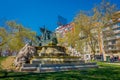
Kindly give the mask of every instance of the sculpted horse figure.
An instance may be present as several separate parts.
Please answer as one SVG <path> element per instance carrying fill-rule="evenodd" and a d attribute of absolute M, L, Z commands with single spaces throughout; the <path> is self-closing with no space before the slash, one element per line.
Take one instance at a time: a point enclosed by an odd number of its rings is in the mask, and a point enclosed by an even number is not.
<path fill-rule="evenodd" d="M 37 55 L 37 53 L 35 47 L 33 47 L 28 44 L 26 44 L 19 52 L 16 57 L 14 63 L 16 67 L 21 67 L 23 65 L 21 64 L 28 63 L 29 63 L 31 58 L 36 55 Z"/>

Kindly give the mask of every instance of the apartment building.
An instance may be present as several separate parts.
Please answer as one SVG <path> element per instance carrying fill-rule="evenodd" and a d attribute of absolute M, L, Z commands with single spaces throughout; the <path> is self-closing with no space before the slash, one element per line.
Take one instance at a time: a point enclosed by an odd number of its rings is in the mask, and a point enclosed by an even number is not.
<path fill-rule="evenodd" d="M 67 32 L 72 31 L 74 27 L 74 23 L 69 23 L 69 24 L 58 26 L 55 31 L 58 36 L 58 38 L 63 38 Z"/>
<path fill-rule="evenodd" d="M 114 15 L 113 13 L 112 20 L 111 19 L 110 23 L 107 27 L 103 29 L 102 34 L 103 32 L 102 37 L 103 43 L 104 55 L 104 59 L 105 61 L 109 61 L 111 57 L 112 58 L 113 57 L 117 60 L 119 57 L 120 59 L 120 44 L 119 46 L 120 42 L 120 11 L 116 12 Z"/>
<path fill-rule="evenodd" d="M 98 43 L 96 44 L 95 51 L 95 57 L 100 60 L 109 61 L 110 59 L 110 58 L 114 57 L 115 59 L 113 60 L 118 60 L 119 57 L 120 59 L 120 11 L 119 11 L 115 13 L 114 13 L 111 20 L 110 21 L 106 27 L 106 28 L 103 29 L 100 33 L 94 31 L 97 31 L 95 30 L 90 31 L 94 33 L 95 33 L 95 35 L 98 40 Z M 86 41 L 85 45 L 86 44 L 84 48 L 84 52 L 88 54 L 88 53 L 91 54 L 93 54 L 90 52 L 92 52 L 89 43 L 88 45 Z M 99 58 L 104 58 L 102 59 Z M 96 36 L 96 32 L 97 34 Z"/>

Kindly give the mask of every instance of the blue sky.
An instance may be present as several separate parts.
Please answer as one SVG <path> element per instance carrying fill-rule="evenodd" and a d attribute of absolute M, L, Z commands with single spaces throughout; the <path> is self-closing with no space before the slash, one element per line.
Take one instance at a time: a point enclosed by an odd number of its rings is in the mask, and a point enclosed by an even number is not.
<path fill-rule="evenodd" d="M 100 0 L 0 0 L 0 19 L 4 17 L 5 18 L 9 20 L 16 20 L 18 22 L 31 29 L 34 31 L 39 32 L 39 27 L 42 27 L 44 24 L 48 29 L 53 31 L 57 26 L 56 23 L 57 25 L 57 16 L 60 15 L 66 18 L 68 22 L 68 23 L 72 21 L 77 13 L 81 10 L 89 10 L 93 8 L 95 4 L 98 4 L 102 1 Z M 120 1 L 120 0 L 114 0 L 110 0 L 110 2 L 115 4 L 120 5 L 119 1 Z"/>

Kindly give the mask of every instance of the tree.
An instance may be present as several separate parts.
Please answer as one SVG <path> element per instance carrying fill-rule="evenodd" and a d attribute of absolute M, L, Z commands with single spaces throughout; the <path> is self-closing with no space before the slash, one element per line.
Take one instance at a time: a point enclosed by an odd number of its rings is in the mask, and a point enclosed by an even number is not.
<path fill-rule="evenodd" d="M 0 46 L 4 45 L 7 41 L 7 33 L 5 29 L 1 27 L 0 30 Z"/>
<path fill-rule="evenodd" d="M 116 12 L 117 9 L 115 5 L 113 4 L 109 4 L 111 3 L 104 1 L 106 0 L 103 0 L 100 5 L 96 6 L 93 10 L 94 14 L 93 16 L 95 20 L 95 22 L 98 22 L 100 24 L 96 25 L 96 26 L 98 30 L 98 40 L 99 44 L 100 52 L 102 55 L 105 55 L 105 50 L 103 49 L 105 49 L 103 45 L 103 41 L 104 43 L 103 38 L 110 37 L 114 35 L 113 32 L 111 25 L 112 25 L 112 21 L 111 23 L 113 13 Z M 107 27 L 107 31 L 104 31 L 104 29 L 106 29 Z"/>
<path fill-rule="evenodd" d="M 77 38 L 78 40 L 77 44 L 79 45 L 80 42 L 81 43 L 83 44 L 79 46 L 81 46 L 82 47 L 77 46 L 80 48 L 83 48 L 88 46 L 85 44 L 88 44 L 91 49 L 92 52 L 95 56 L 97 41 L 98 41 L 96 37 L 97 37 L 96 34 L 95 30 L 96 32 L 96 27 L 94 26 L 95 22 L 93 18 L 94 17 L 89 16 L 83 12 L 80 12 L 76 17 L 74 21 L 76 26 L 75 27 L 76 29 L 74 30 L 79 30 L 74 32 L 78 32 L 76 33 L 80 36 Z"/>
<path fill-rule="evenodd" d="M 7 24 L 10 28 L 10 32 L 9 39 L 10 39 L 7 45 L 13 50 L 18 50 L 24 46 L 26 42 L 32 41 L 35 42 L 35 37 L 36 33 L 31 31 L 23 26 L 24 25 L 18 24 L 14 21 L 8 21 Z"/>
<path fill-rule="evenodd" d="M 9 30 L 4 29 L 6 28 L 1 27 L 0 30 L 0 36 L 1 42 L 0 43 L 0 47 L 6 49 L 6 47 L 10 48 L 10 50 L 17 51 L 21 49 L 25 44 L 26 43 L 30 41 L 36 42 L 35 41 L 35 37 L 36 33 L 31 31 L 30 29 L 25 28 L 22 24 L 18 24 L 14 21 L 8 21 L 7 23 L 6 21 L 8 28 L 9 26 Z"/>
<path fill-rule="evenodd" d="M 110 25 L 110 20 L 112 16 L 113 12 L 115 12 L 116 8 L 115 10 L 115 5 L 112 5 L 108 2 L 106 2 L 103 0 L 100 5 L 97 6 L 93 8 L 93 11 L 87 12 L 81 12 L 76 16 L 74 20 L 76 30 L 75 28 L 75 31 L 77 35 L 80 34 L 80 38 L 77 38 L 78 42 L 77 41 L 78 46 L 80 42 L 85 43 L 87 43 L 88 44 L 90 48 L 92 53 L 93 53 L 93 56 L 95 56 L 96 50 L 97 45 L 98 47 L 98 43 L 101 50 L 101 53 L 103 53 L 103 46 L 99 44 L 102 44 L 102 37 L 101 35 L 103 34 L 102 31 L 109 23 Z M 109 32 L 108 30 L 109 33 L 104 33 L 105 36 L 112 35 L 112 33 L 111 28 Z M 80 45 L 83 46 L 82 48 L 86 46 L 87 45 Z"/>
<path fill-rule="evenodd" d="M 71 46 L 74 47 L 75 45 L 75 36 L 73 31 L 71 30 L 72 31 L 68 31 L 65 35 L 64 39 L 67 44 L 67 46 Z"/>

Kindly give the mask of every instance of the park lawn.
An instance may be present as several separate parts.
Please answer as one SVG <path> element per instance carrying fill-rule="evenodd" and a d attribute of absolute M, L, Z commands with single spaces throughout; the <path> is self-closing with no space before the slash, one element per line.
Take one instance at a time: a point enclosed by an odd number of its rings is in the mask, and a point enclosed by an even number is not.
<path fill-rule="evenodd" d="M 7 58 L 8 57 L 0 57 L 0 64 L 1 62 L 1 61 Z"/>
<path fill-rule="evenodd" d="M 0 57 L 0 71 L 1 69 L 1 61 L 5 60 L 7 57 Z"/>
<path fill-rule="evenodd" d="M 100 68 L 95 69 L 97 68 L 92 69 L 82 70 L 67 71 L 61 72 L 57 72 L 41 73 L 31 73 L 23 72 L 25 73 L 21 72 L 7 72 L 2 70 L 1 72 L 0 70 L 0 80 L 120 80 L 120 66 L 118 65 L 108 64 L 104 62 L 98 62 L 98 64 Z"/>

